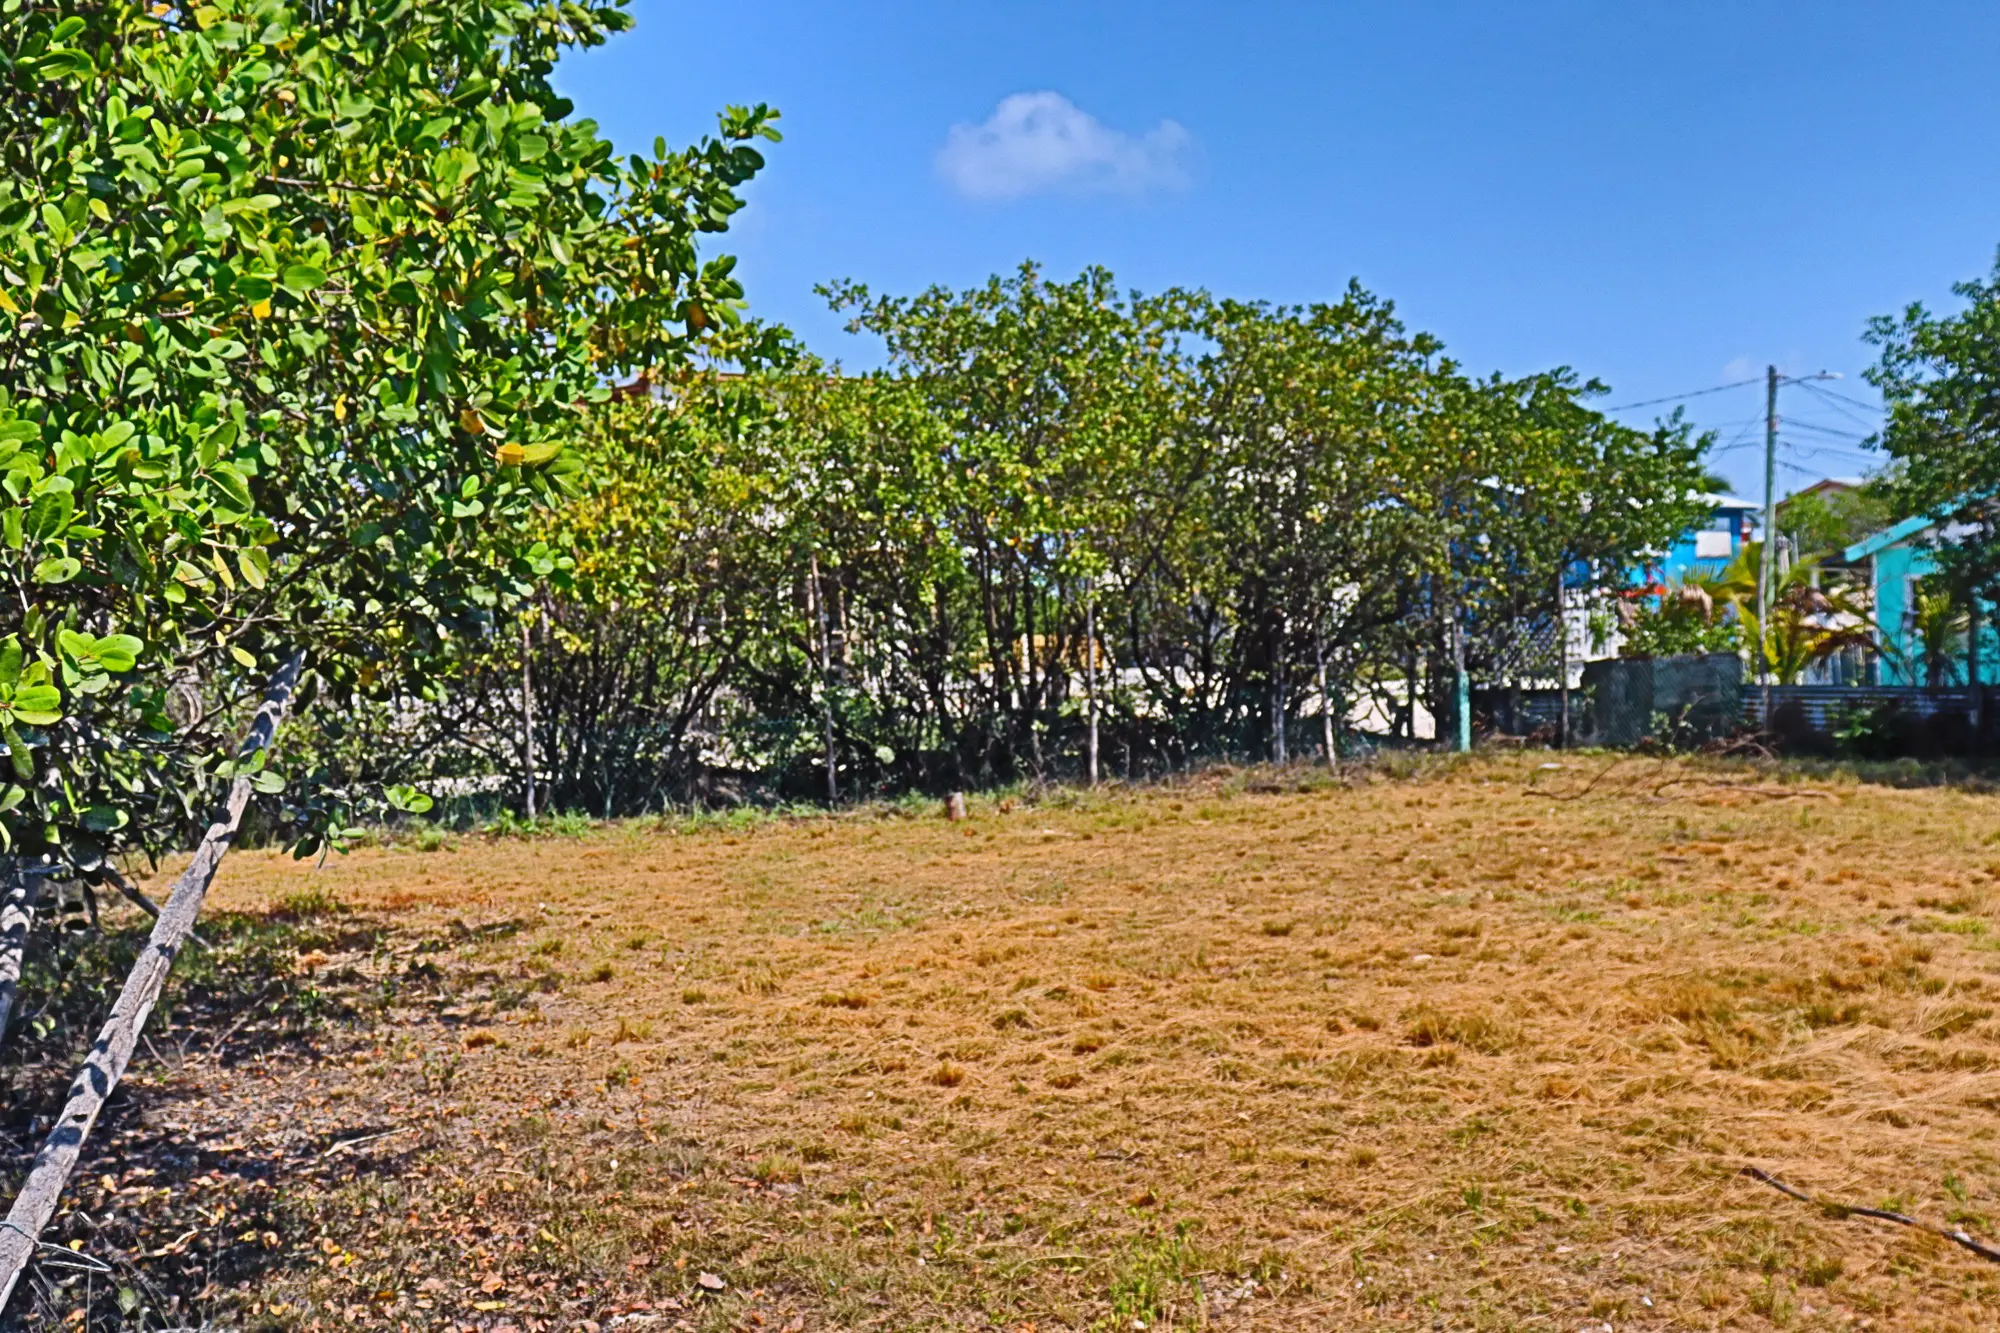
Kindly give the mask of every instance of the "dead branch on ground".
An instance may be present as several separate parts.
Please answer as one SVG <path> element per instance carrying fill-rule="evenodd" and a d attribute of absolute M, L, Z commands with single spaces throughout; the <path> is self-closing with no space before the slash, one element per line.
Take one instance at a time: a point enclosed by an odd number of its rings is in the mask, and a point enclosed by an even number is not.
<path fill-rule="evenodd" d="M 1990 1262 L 2000 1263 L 2000 1249 L 1984 1244 L 1963 1231 L 1950 1229 L 1899 1213 L 1883 1209 L 1850 1205 L 1816 1196 L 1790 1185 L 1755 1166 L 1745 1166 L 1743 1173 L 1797 1200 L 1820 1208 L 1836 1218 L 1861 1217 L 1884 1221 L 1925 1232 L 1946 1240 Z"/>

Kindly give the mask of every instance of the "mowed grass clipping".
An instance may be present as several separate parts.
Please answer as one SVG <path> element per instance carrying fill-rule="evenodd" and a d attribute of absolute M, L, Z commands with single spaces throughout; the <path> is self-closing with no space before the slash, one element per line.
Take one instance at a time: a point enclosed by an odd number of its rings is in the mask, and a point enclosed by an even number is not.
<path fill-rule="evenodd" d="M 1239 779 L 1002 808 L 975 800 L 968 822 L 880 814 L 679 833 L 637 824 L 545 841 L 460 839 L 437 851 L 366 850 L 317 870 L 254 854 L 227 863 L 222 904 L 255 909 L 312 887 L 360 912 L 460 942 L 444 957 L 457 990 L 445 1035 L 386 1038 L 327 1076 L 322 1093 L 354 1102 L 421 1063 L 439 1129 L 422 1179 L 372 1183 L 323 1215 L 356 1219 L 337 1270 L 272 1275 L 262 1296 L 297 1320 L 364 1298 L 407 1319 L 425 1262 L 490 1274 L 489 1324 L 541 1263 L 661 1301 L 658 1327 L 1359 1328 L 1988 1328 L 2000 1307 L 2000 1271 L 1929 1235 L 1822 1214 L 1740 1174 L 1751 1164 L 1818 1194 L 1905 1211 L 1991 1240 L 1999 1213 L 2000 803 L 1965 791 L 1804 782 L 1717 766 L 1672 786 L 1582 788 L 1599 761 L 1484 760 L 1416 780 L 1256 792 Z M 423 1193 L 451 1190 L 478 1198 L 493 1238 L 469 1252 L 425 1242 Z"/>

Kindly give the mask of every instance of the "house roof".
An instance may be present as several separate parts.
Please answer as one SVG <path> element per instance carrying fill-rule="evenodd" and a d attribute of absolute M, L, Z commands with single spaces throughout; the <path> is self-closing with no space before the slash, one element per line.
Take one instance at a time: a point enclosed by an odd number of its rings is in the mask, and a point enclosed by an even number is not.
<path fill-rule="evenodd" d="M 1690 499 L 1704 503 L 1718 510 L 1753 512 L 1759 509 L 1759 505 L 1741 498 L 1721 493 L 1696 492 L 1689 495 Z"/>
<path fill-rule="evenodd" d="M 1869 558 L 1883 550 L 1907 540 L 1933 526 L 1936 520 L 1926 515 L 1914 515 L 1879 531 L 1846 548 L 1842 555 L 1845 562 L 1856 562 Z"/>

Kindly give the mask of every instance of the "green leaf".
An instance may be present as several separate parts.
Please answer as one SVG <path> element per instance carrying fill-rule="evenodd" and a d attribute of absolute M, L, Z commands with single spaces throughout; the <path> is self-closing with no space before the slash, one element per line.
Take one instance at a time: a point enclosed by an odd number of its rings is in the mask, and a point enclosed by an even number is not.
<path fill-rule="evenodd" d="M 253 502 L 247 478 L 241 470 L 230 464 L 219 463 L 210 468 L 210 479 L 228 498 L 237 509 L 249 510 L 253 508 Z"/>
<path fill-rule="evenodd" d="M 453 147 L 440 152 L 432 163 L 432 179 L 443 193 L 454 193 L 478 171 L 477 158 L 469 151 L 460 147 Z"/>
<path fill-rule="evenodd" d="M 281 276 L 282 285 L 291 292 L 303 295 L 323 286 L 329 280 L 324 270 L 314 265 L 303 263 L 295 263 L 285 266 Z"/>
<path fill-rule="evenodd" d="M 37 496 L 27 510 L 24 521 L 24 533 L 28 538 L 36 540 L 50 540 L 60 535 L 70 524 L 74 515 L 75 505 L 73 495 L 66 489 L 50 489 Z"/>
<path fill-rule="evenodd" d="M 23 649 L 18 636 L 10 635 L 4 641 L 0 641 L 0 686 L 11 687 L 20 681 L 23 661 Z"/>
<path fill-rule="evenodd" d="M 32 685 L 17 689 L 9 703 L 13 716 L 19 721 L 36 726 L 52 725 L 61 719 L 61 695 L 54 685 Z"/>
<path fill-rule="evenodd" d="M 120 673 L 134 669 L 145 646 L 142 640 L 132 635 L 115 634 L 95 640 L 95 651 L 98 662 L 108 671 Z"/>
<path fill-rule="evenodd" d="M 256 656 L 241 646 L 233 644 L 230 647 L 230 654 L 235 661 L 246 668 L 254 669 L 258 663 Z"/>
<path fill-rule="evenodd" d="M 0 421 L 0 441 L 27 443 L 39 440 L 41 433 L 41 427 L 34 420 L 18 420 Z"/>
<path fill-rule="evenodd" d="M 408 813 L 423 813 L 432 809 L 434 803 L 432 797 L 412 786 L 406 784 L 389 787 L 385 791 L 385 798 L 393 808 Z"/>
<path fill-rule="evenodd" d="M 251 779 L 251 785 L 254 791 L 266 795 L 279 793 L 286 789 L 286 779 L 279 773 L 268 768 L 256 773 Z"/>
<path fill-rule="evenodd" d="M 101 805 L 96 805 L 85 810 L 80 821 L 84 828 L 97 833 L 108 833 L 124 827 L 129 821 L 129 816 L 125 810 L 117 807 Z"/>
<path fill-rule="evenodd" d="M 245 548 L 238 551 L 236 561 L 239 572 L 247 585 L 254 589 L 263 589 L 266 585 L 270 564 L 269 553 L 261 548 Z"/>
<path fill-rule="evenodd" d="M 64 556 L 44 559 L 36 564 L 32 575 L 37 583 L 59 585 L 74 579 L 81 571 L 81 562 L 73 557 Z"/>

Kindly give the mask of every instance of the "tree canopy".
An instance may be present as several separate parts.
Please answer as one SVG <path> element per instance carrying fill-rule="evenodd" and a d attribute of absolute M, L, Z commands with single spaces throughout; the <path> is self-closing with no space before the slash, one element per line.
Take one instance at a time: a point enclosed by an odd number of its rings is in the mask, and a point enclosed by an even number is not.
<path fill-rule="evenodd" d="M 1940 521 L 1938 560 L 1950 583 L 1964 592 L 1990 598 L 2000 580 L 2000 524 L 1993 505 L 2000 484 L 2000 263 L 1989 278 L 1958 283 L 1953 290 L 1966 304 L 1953 314 L 1937 314 L 1914 302 L 1900 314 L 1871 320 L 1867 338 L 1881 353 L 1868 378 L 1882 392 L 1889 414 L 1880 442 L 1894 461 L 1884 488 L 1900 514 L 1929 514 Z"/>
<path fill-rule="evenodd" d="M 697 237 L 724 229 L 760 159 L 752 141 L 776 137 L 767 108 L 728 110 L 716 136 L 691 149 L 621 157 L 548 81 L 556 56 L 629 26 L 624 9 L 527 0 L 351 0 L 307 7 L 280 0 L 170 7 L 120 0 L 85 7 L 10 2 L 5 41 L 7 99 L 0 115 L 0 578 L 0 721 L 15 779 L 0 797 L 0 837 L 87 867 L 121 847 L 157 848 L 183 825 L 223 761 L 217 727 L 278 657 L 306 649 L 322 699 L 367 693 L 383 672 L 484 633 L 550 564 L 520 519 L 574 489 L 578 463 L 566 450 L 613 378 L 680 365 L 741 297 L 727 258 L 700 260 Z M 310 848 L 333 815 L 299 792 L 293 832 Z"/>

